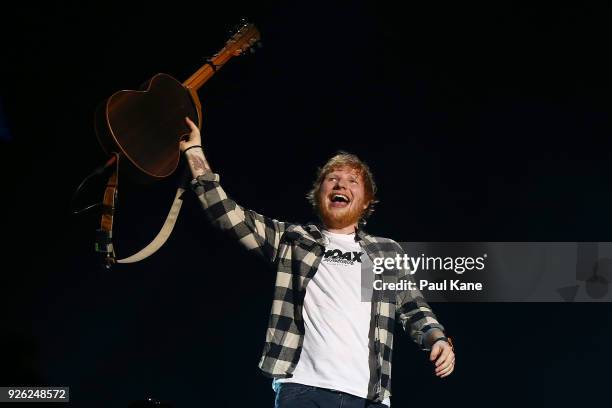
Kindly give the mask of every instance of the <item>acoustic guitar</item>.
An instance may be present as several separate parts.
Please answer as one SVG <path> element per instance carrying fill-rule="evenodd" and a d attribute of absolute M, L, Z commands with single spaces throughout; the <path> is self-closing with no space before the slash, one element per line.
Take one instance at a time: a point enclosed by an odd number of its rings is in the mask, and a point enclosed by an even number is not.
<path fill-rule="evenodd" d="M 222 50 L 217 53 L 183 83 L 169 75 L 161 73 L 154 76 L 143 84 L 140 90 L 123 90 L 115 93 L 99 105 L 95 115 L 95 127 L 98 140 L 107 154 L 112 155 L 103 168 L 116 165 L 107 183 L 103 198 L 101 223 L 96 236 L 96 252 L 102 255 L 105 266 L 109 268 L 116 263 L 131 263 L 141 261 L 158 250 L 170 236 L 181 208 L 184 186 L 179 187 L 165 223 L 153 241 L 134 255 L 121 259 L 116 259 L 112 238 L 113 216 L 116 207 L 119 169 L 134 181 L 149 182 L 169 177 L 176 169 L 180 159 L 180 141 L 191 132 L 184 119 L 188 117 L 201 128 L 202 115 L 197 90 L 233 57 L 243 54 L 259 41 L 261 35 L 253 24 L 244 24 L 227 42 Z"/>

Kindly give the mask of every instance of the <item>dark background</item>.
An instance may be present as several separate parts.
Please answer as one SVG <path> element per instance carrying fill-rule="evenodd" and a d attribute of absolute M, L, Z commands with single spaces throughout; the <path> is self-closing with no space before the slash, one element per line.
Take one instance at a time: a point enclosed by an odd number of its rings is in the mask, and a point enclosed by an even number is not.
<path fill-rule="evenodd" d="M 134 89 L 158 71 L 184 80 L 225 43 L 230 27 L 245 15 L 261 29 L 264 47 L 252 57 L 231 60 L 199 93 L 204 105 L 204 141 L 212 167 L 221 174 L 225 189 L 243 205 L 279 219 L 305 222 L 313 217 L 304 197 L 317 167 L 339 148 L 356 153 L 371 165 L 379 183 L 381 204 L 368 226 L 369 232 L 405 241 L 612 241 L 612 218 L 612 124 L 610 43 L 612 10 L 601 3 L 522 5 L 499 1 L 485 6 L 420 1 L 400 9 L 395 2 L 251 3 L 164 2 L 91 2 L 87 5 L 68 1 L 41 4 L 6 2 L 1 6 L 0 168 L 2 176 L 3 235 L 1 385 L 70 385 L 73 407 L 127 407 L 129 402 L 149 396 L 174 403 L 175 408 L 198 406 L 273 406 L 271 384 L 257 369 L 273 290 L 273 275 L 266 265 L 208 226 L 193 197 L 187 201 L 171 239 L 158 253 L 140 264 L 100 269 L 92 247 L 99 213 L 70 217 L 69 198 L 81 179 L 107 159 L 95 139 L 92 120 L 96 104 L 120 89 Z M 452 377 L 437 379 L 425 355 L 403 333 L 396 337 L 393 378 L 394 406 L 570 406 L 606 402 L 610 367 L 608 304 L 445 303 L 433 305 L 439 318 L 456 341 L 457 367 Z M 155 236 L 171 203 L 176 180 L 172 178 L 146 187 L 123 179 L 115 230 L 118 255 L 129 255 Z M 80 205 L 101 200 L 104 180 L 94 179 L 80 198 Z"/>

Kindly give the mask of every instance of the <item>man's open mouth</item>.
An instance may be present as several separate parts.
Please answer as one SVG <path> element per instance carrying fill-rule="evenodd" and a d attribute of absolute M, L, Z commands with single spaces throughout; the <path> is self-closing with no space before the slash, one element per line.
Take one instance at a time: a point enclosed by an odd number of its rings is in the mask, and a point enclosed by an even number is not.
<path fill-rule="evenodd" d="M 330 198 L 332 208 L 333 207 L 343 207 L 347 206 L 350 202 L 350 200 L 347 195 L 337 193 L 333 193 Z"/>

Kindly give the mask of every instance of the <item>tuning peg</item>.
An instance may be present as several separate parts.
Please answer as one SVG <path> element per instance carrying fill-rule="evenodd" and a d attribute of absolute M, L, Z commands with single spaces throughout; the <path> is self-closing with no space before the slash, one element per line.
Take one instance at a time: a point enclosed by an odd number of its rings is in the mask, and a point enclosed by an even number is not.
<path fill-rule="evenodd" d="M 232 29 L 229 31 L 235 34 L 239 32 L 240 32 L 240 30 L 246 26 L 246 20 L 244 19 L 240 19 L 242 20 L 238 23 L 232 26 Z"/>
<path fill-rule="evenodd" d="M 243 29 L 248 26 L 248 20 L 245 18 L 241 18 L 239 22 L 240 23 L 235 24 L 231 30 L 229 30 L 230 33 L 235 35 L 236 34 L 240 32 Z"/>

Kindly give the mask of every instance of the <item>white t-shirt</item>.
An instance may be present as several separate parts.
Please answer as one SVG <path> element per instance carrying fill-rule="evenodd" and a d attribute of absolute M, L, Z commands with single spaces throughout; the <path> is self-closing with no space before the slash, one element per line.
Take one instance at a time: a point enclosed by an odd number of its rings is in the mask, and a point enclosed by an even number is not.
<path fill-rule="evenodd" d="M 305 334 L 300 358 L 291 378 L 279 379 L 274 381 L 297 383 L 342 391 L 363 398 L 367 398 L 370 373 L 370 361 L 375 358 L 370 349 L 369 338 L 371 319 L 371 301 L 362 302 L 361 277 L 361 258 L 367 256 L 355 240 L 355 234 L 336 234 L 324 230 L 323 233 L 329 242 L 325 249 L 325 254 L 313 278 L 307 285 L 303 308 Z M 390 402 L 387 398 L 383 403 L 390 406 Z"/>

